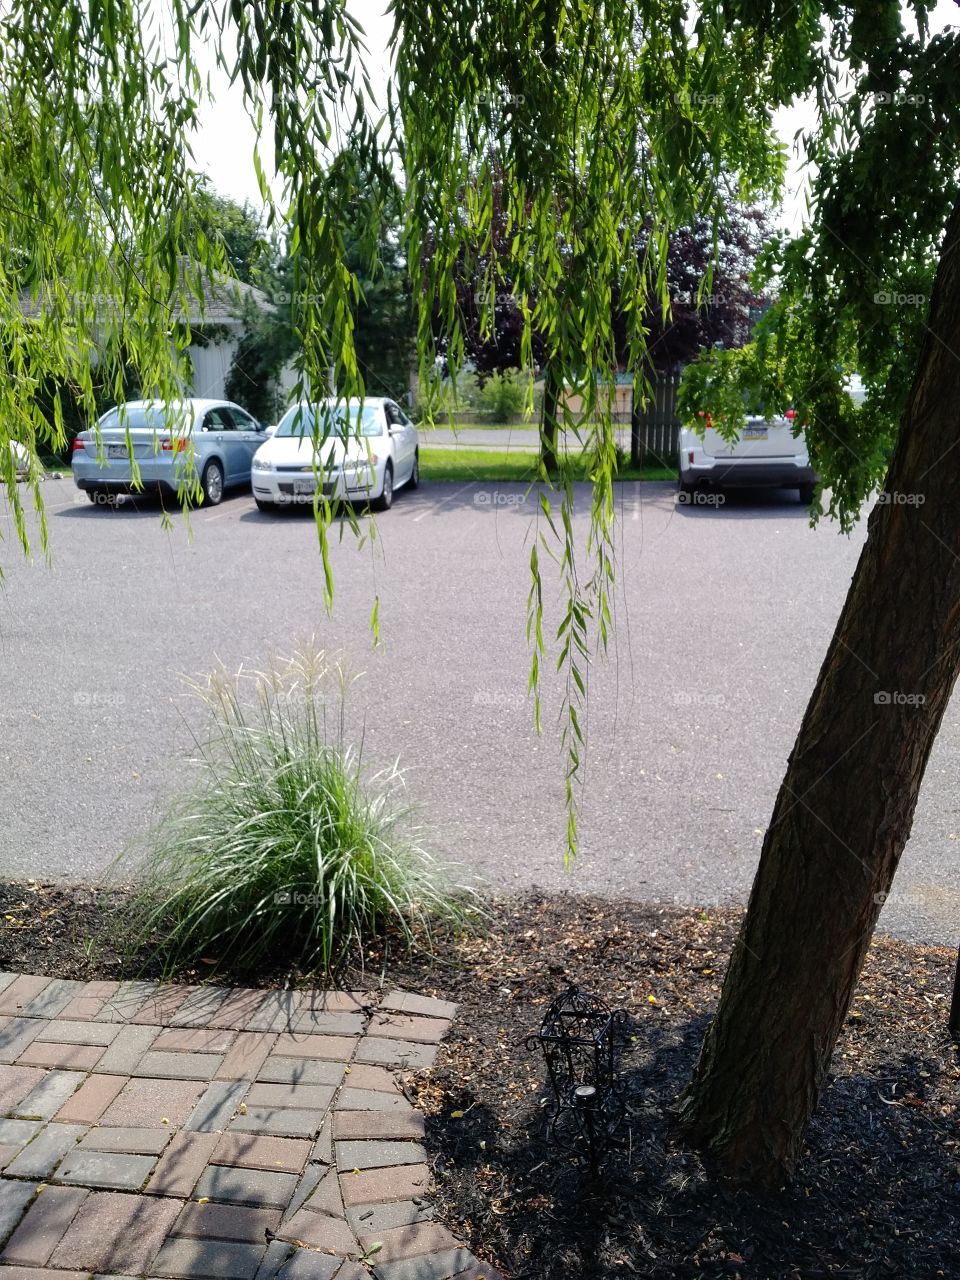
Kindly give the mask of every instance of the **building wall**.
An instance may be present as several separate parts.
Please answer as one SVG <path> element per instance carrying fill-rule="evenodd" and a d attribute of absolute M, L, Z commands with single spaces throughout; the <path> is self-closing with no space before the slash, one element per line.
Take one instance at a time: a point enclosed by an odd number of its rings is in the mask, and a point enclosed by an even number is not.
<path fill-rule="evenodd" d="M 219 342 L 212 342 L 205 346 L 190 346 L 189 353 L 193 368 L 193 376 L 189 396 L 201 398 L 225 398 L 225 390 L 226 382 L 238 344 L 238 339 L 231 337 Z"/>
<path fill-rule="evenodd" d="M 618 385 L 615 389 L 611 408 L 615 420 L 625 420 L 629 418 L 632 402 L 632 387 Z M 580 394 L 567 393 L 565 397 L 566 404 L 572 414 L 576 417 L 583 413 L 584 399 Z M 606 388 L 602 388 L 598 396 L 602 403 L 607 403 L 609 396 Z"/>

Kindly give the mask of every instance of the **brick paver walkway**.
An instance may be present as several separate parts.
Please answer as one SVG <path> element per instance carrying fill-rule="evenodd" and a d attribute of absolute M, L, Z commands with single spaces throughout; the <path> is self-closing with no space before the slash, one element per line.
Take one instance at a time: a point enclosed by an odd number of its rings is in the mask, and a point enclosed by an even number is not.
<path fill-rule="evenodd" d="M 455 1006 L 418 995 L 165 986 L 150 982 L 75 982 L 2 972 L 0 992 L 0 1280 L 127 1280 L 132 1277 L 248 1280 L 446 1280 L 496 1276 L 432 1218 L 422 1118 L 397 1083 L 397 1071 L 430 1066 Z"/>

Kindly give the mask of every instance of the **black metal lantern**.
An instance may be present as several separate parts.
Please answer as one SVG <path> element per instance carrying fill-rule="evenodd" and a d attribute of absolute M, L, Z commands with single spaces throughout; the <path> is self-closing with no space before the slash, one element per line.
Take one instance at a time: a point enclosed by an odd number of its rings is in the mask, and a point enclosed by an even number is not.
<path fill-rule="evenodd" d="M 539 1044 L 543 1051 L 553 1095 L 549 1125 L 550 1138 L 558 1147 L 587 1162 L 595 1173 L 614 1140 L 616 1131 L 625 1116 L 625 1106 L 616 1068 L 616 1054 L 624 1040 L 627 1015 L 623 1010 L 611 1011 L 602 1001 L 570 984 L 567 990 L 552 1001 L 544 1017 L 539 1033 L 526 1041 L 530 1049 Z"/>

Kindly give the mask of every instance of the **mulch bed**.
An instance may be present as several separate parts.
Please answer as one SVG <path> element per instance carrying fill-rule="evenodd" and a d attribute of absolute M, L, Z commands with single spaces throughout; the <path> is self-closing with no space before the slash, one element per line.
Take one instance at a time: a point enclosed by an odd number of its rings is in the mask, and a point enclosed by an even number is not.
<path fill-rule="evenodd" d="M 441 975 L 418 974 L 419 986 L 460 1002 L 461 1009 L 435 1068 L 417 1077 L 412 1097 L 429 1116 L 429 1143 L 438 1176 L 438 1217 L 516 1280 L 637 1276 L 660 1277 L 924 1277 L 960 1275 L 960 1136 L 957 1107 L 958 1055 L 945 1029 L 956 953 L 879 939 L 872 948 L 794 1184 L 778 1195 L 759 1196 L 713 1181 L 673 1132 L 669 1105 L 686 1084 L 717 996 L 739 913 L 678 911 L 571 896 L 529 897 L 500 905 L 490 935 L 459 947 L 457 968 Z M 630 1150 L 608 1160 L 600 1185 L 544 1142 L 544 1075 L 541 1059 L 524 1044 L 567 977 L 634 1015 L 637 1038 L 624 1063 L 630 1113 L 624 1134 Z"/>
<path fill-rule="evenodd" d="M 871 951 L 795 1181 L 786 1192 L 761 1196 L 711 1179 L 673 1130 L 670 1104 L 685 1085 L 716 998 L 738 921 L 737 912 L 678 911 L 619 900 L 533 895 L 497 902 L 485 935 L 449 943 L 439 961 L 371 951 L 363 971 L 344 975 L 347 985 L 385 981 L 460 1002 L 460 1013 L 433 1069 L 408 1079 L 411 1100 L 428 1115 L 428 1146 L 437 1176 L 436 1217 L 514 1280 L 624 1277 L 803 1277 L 952 1277 L 960 1274 L 960 1134 L 957 1106 L 960 1061 L 946 1029 L 955 953 L 878 938 Z M 634 1037 L 623 1063 L 628 1109 L 624 1150 L 608 1158 L 600 1182 L 545 1143 L 544 1076 L 541 1056 L 524 1043 L 568 978 L 631 1014 Z M 115 951 L 99 894 L 87 888 L 0 885 L 0 967 L 82 978 L 130 976 L 135 961 Z M 281 968 L 261 981 L 284 981 Z"/>
<path fill-rule="evenodd" d="M 132 977 L 159 978 L 159 965 L 154 957 L 143 955 L 130 956 L 123 951 L 114 921 L 122 912 L 129 895 L 123 889 L 105 890 L 92 885 L 49 884 L 32 880 L 25 882 L 0 882 L 0 968 L 82 981 Z"/>

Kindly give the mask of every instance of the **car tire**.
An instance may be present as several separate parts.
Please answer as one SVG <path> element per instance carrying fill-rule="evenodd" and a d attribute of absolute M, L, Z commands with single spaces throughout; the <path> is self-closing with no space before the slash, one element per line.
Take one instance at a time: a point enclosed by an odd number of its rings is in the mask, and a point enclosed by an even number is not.
<path fill-rule="evenodd" d="M 210 460 L 204 468 L 201 479 L 201 487 L 203 492 L 202 505 L 215 506 L 221 502 L 224 494 L 224 473 L 221 464 L 215 460 Z"/>
<path fill-rule="evenodd" d="M 413 468 L 409 479 L 406 486 L 411 490 L 415 490 L 419 488 L 420 480 L 419 455 L 418 448 L 415 452 Z"/>
<path fill-rule="evenodd" d="M 393 504 L 393 470 L 392 463 L 388 461 L 385 466 L 383 486 L 381 493 L 371 504 L 375 511 L 388 511 Z"/>
<path fill-rule="evenodd" d="M 815 484 L 806 484 L 799 486 L 799 499 L 802 504 L 808 507 L 813 504 L 815 493 Z"/>
<path fill-rule="evenodd" d="M 684 502 L 688 500 L 696 491 L 697 487 L 695 483 L 691 483 L 680 479 L 678 482 L 677 495 L 679 501 Z"/>
<path fill-rule="evenodd" d="M 258 510 L 262 513 L 271 514 L 277 512 L 277 504 L 271 501 L 262 499 L 255 497 L 255 503 Z"/>

